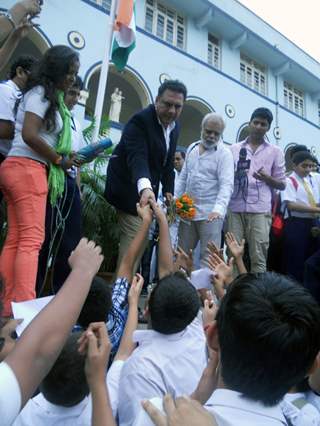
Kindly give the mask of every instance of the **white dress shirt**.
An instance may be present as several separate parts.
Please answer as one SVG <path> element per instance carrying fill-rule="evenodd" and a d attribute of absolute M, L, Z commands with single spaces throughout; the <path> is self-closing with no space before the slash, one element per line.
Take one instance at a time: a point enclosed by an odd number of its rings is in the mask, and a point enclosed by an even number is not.
<path fill-rule="evenodd" d="M 205 406 L 206 409 L 214 415 L 218 426 L 285 426 L 287 423 L 282 413 L 280 404 L 272 407 L 267 407 L 260 403 L 244 398 L 241 393 L 225 389 L 216 389 Z"/>
<path fill-rule="evenodd" d="M 158 118 L 159 123 L 162 127 L 166 145 L 166 152 L 168 153 L 170 145 L 170 137 L 171 133 L 175 127 L 177 123 L 173 122 L 166 127 L 164 127 L 159 119 Z M 147 188 L 152 190 L 152 186 L 150 181 L 149 178 L 144 177 L 139 179 L 138 178 L 137 187 L 139 195 L 141 191 Z"/>
<path fill-rule="evenodd" d="M 85 398 L 79 403 L 71 407 L 66 407 L 55 405 L 46 400 L 41 393 L 29 400 L 13 424 L 13 426 L 91 426 L 92 416 L 92 402 L 91 395 Z M 120 375 L 124 362 L 119 360 L 112 363 L 108 371 L 106 380 L 108 389 L 110 403 L 112 410 L 113 416 L 116 417 L 118 406 L 118 394 Z"/>
<path fill-rule="evenodd" d="M 290 420 L 293 426 L 320 426 L 320 413 L 317 408 L 313 404 L 315 396 L 319 400 L 320 398 L 312 392 L 307 392 L 303 393 L 290 393 L 286 394 L 281 404 L 282 411 L 286 418 Z M 295 400 L 298 400 L 301 399 L 305 401 L 305 405 L 299 408 L 294 404 Z"/>
<path fill-rule="evenodd" d="M 15 84 L 13 80 L 8 80 L 1 83 L 0 86 L 0 120 L 11 121 L 9 122 L 15 123 L 16 117 L 16 113 L 15 108 L 17 103 L 22 98 L 22 93 L 19 87 Z M 10 149 L 12 144 L 12 140 L 4 139 L 0 139 L 0 153 L 6 156 Z"/>
<path fill-rule="evenodd" d="M 185 394 L 191 394 L 196 388 L 207 362 L 205 338 L 200 314 L 183 332 L 170 335 L 166 335 L 150 330 L 143 331 L 139 330 L 134 333 L 134 341 L 139 344 L 129 359 L 125 362 L 120 379 L 119 394 L 119 425 L 128 426 L 133 424 L 140 410 L 142 400 L 154 397 L 163 397 L 167 392 L 176 397 Z"/>
<path fill-rule="evenodd" d="M 196 215 L 193 220 L 206 220 L 210 212 L 215 212 L 224 217 L 232 194 L 234 182 L 234 166 L 232 153 L 221 141 L 216 145 L 216 149 L 206 150 L 200 155 L 199 149 L 200 145 L 200 140 L 190 145 L 187 151 L 184 164 L 176 186 L 175 195 L 179 197 L 184 193 L 189 194 L 195 203 Z"/>
<path fill-rule="evenodd" d="M 307 205 L 305 206 L 310 206 L 310 205 L 307 193 L 303 185 L 303 180 L 307 186 L 308 184 L 309 190 L 313 193 L 316 203 L 319 203 L 318 194 L 313 188 L 308 178 L 302 178 L 298 176 L 294 171 L 286 180 L 287 183 L 284 191 L 281 191 L 281 202 L 294 202 Z M 302 218 L 312 218 L 315 216 L 311 213 L 306 213 L 295 211 L 291 211 L 290 216 Z M 298 184 L 296 189 L 290 177 L 292 177 Z M 286 212 L 284 217 L 288 217 L 288 212 Z"/>
<path fill-rule="evenodd" d="M 18 415 L 21 408 L 22 399 L 21 396 L 21 392 L 19 384 L 14 372 L 9 365 L 5 362 L 1 362 L 0 365 L 0 417 L 1 421 L 0 422 L 1 426 L 10 426 L 14 420 Z"/>

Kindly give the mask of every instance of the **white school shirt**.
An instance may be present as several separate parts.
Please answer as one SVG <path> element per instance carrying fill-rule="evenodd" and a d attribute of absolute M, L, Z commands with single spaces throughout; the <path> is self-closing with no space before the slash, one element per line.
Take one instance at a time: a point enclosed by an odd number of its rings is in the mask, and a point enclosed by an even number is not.
<path fill-rule="evenodd" d="M 19 105 L 16 119 L 15 136 L 12 143 L 12 147 L 8 154 L 9 157 L 24 157 L 33 159 L 43 163 L 47 163 L 46 159 L 29 147 L 24 141 L 22 135 L 22 131 L 26 112 L 31 112 L 43 119 L 50 104 L 48 100 L 44 98 L 44 88 L 41 86 L 37 86 L 25 93 Z M 54 131 L 47 131 L 43 125 L 39 132 L 39 137 L 43 139 L 47 144 L 53 147 L 57 144 L 59 136 L 63 126 L 63 122 L 59 113 L 57 110 L 55 117 L 56 125 Z"/>
<path fill-rule="evenodd" d="M 139 345 L 125 363 L 121 373 L 119 389 L 119 425 L 128 426 L 133 424 L 140 410 L 142 400 L 157 397 L 163 397 L 167 392 L 176 397 L 185 394 L 191 394 L 196 388 L 203 371 L 207 364 L 206 345 L 201 317 L 199 314 L 195 319 L 183 332 L 170 335 L 165 335 L 152 330 L 136 331 L 133 338 Z"/>
<path fill-rule="evenodd" d="M 187 151 L 185 161 L 175 189 L 175 194 L 178 198 L 184 193 L 189 194 L 195 203 L 196 215 L 193 220 L 204 220 L 208 218 L 209 213 L 214 212 L 218 213 L 224 218 L 233 191 L 234 179 L 234 165 L 232 153 L 228 147 L 224 146 L 222 140 L 216 145 L 217 149 L 205 150 L 200 156 L 199 149 L 201 140 L 190 145 Z"/>
<path fill-rule="evenodd" d="M 293 426 L 320 426 L 320 413 L 316 407 L 312 404 L 313 400 L 311 394 L 315 396 L 319 399 L 319 397 L 312 392 L 307 392 L 303 393 L 290 393 L 286 394 L 281 404 L 282 411 L 286 418 L 290 420 Z M 308 402 L 300 409 L 293 404 L 294 400 L 300 399 L 301 398 L 305 399 Z"/>
<path fill-rule="evenodd" d="M 284 191 L 281 191 L 281 200 L 284 204 L 284 202 L 294 202 L 306 204 L 308 206 L 310 206 L 308 198 L 307 193 L 303 185 L 303 181 L 305 182 L 313 193 L 316 203 L 319 203 L 318 195 L 313 189 L 308 178 L 301 179 L 294 171 L 290 176 L 286 178 L 286 187 Z M 290 211 L 290 216 L 294 217 L 305 218 L 313 218 L 314 216 L 313 214 L 294 211 Z M 296 181 L 298 185 L 296 189 L 290 177 L 293 177 Z M 289 216 L 286 211 L 285 217 Z"/>
<path fill-rule="evenodd" d="M 15 123 L 16 117 L 16 113 L 15 109 L 16 107 L 16 103 L 22 98 L 22 93 L 19 87 L 15 84 L 13 80 L 8 80 L 0 83 L 0 120 L 11 121 L 9 122 Z M 10 149 L 12 144 L 12 140 L 6 139 L 0 139 L 0 153 L 6 156 Z"/>
<path fill-rule="evenodd" d="M 19 384 L 17 379 L 13 371 L 10 367 L 6 362 L 1 362 L 0 365 L 0 420 L 1 426 L 10 426 L 14 420 L 18 415 L 21 408 L 21 392 Z"/>
<path fill-rule="evenodd" d="M 86 397 L 79 403 L 72 407 L 64 407 L 53 404 L 46 400 L 41 393 L 29 400 L 13 424 L 13 426 L 91 426 L 92 416 L 92 403 L 91 396 Z M 118 406 L 118 392 L 120 376 L 124 361 L 118 360 L 113 363 L 108 371 L 106 380 L 108 389 L 110 403 L 114 417 L 116 417 Z"/>
<path fill-rule="evenodd" d="M 168 154 L 169 149 L 170 145 L 170 137 L 171 133 L 175 127 L 177 123 L 173 122 L 166 127 L 165 128 L 159 119 L 158 120 L 158 121 L 162 128 L 165 140 L 166 146 L 166 153 Z M 147 188 L 152 189 L 151 181 L 147 178 L 143 177 L 137 180 L 137 188 L 139 195 L 142 190 Z"/>
<path fill-rule="evenodd" d="M 86 144 L 83 137 L 82 128 L 78 120 L 72 115 L 71 122 L 72 143 L 71 148 L 72 151 L 77 152 L 83 147 L 86 145 Z M 70 177 L 75 178 L 76 178 L 78 172 L 78 168 L 74 166 L 68 170 L 67 171 Z"/>
<path fill-rule="evenodd" d="M 225 389 L 217 389 L 211 396 L 209 400 L 204 407 L 205 408 L 214 415 L 218 426 L 285 426 L 287 423 L 282 413 L 280 403 L 272 407 L 266 407 L 261 403 L 253 401 L 243 397 L 241 393 Z"/>
<path fill-rule="evenodd" d="M 312 172 L 309 177 L 309 181 L 312 187 L 318 202 L 320 202 L 320 173 Z"/>

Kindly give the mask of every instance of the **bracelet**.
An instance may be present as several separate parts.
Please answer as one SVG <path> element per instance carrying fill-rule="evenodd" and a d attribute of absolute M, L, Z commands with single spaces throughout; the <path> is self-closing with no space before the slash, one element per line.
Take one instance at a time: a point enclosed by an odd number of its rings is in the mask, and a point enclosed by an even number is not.
<path fill-rule="evenodd" d="M 14 30 L 15 28 L 16 30 L 16 24 L 13 19 L 11 14 L 8 10 L 7 12 L 2 14 L 3 17 L 4 15 L 5 19 L 6 17 L 12 26 Z"/>

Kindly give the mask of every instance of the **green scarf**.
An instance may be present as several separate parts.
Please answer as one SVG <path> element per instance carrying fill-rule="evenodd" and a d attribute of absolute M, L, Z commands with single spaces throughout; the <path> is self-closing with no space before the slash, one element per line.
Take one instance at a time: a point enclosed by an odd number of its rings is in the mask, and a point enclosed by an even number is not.
<path fill-rule="evenodd" d="M 58 108 L 61 118 L 63 122 L 63 127 L 60 133 L 58 142 L 56 146 L 56 152 L 61 155 L 69 155 L 71 151 L 72 134 L 71 131 L 71 113 L 64 103 L 64 92 L 58 90 L 57 94 L 58 102 Z M 61 167 L 51 163 L 50 166 L 48 181 L 48 185 L 50 194 L 50 202 L 52 206 L 55 206 L 58 198 L 62 195 L 64 191 L 65 175 L 65 171 Z"/>

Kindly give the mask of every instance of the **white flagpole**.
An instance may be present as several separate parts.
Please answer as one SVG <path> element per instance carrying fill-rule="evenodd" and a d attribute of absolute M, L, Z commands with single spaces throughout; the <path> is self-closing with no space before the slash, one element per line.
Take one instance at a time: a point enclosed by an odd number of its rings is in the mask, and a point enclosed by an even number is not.
<path fill-rule="evenodd" d="M 112 0 L 106 37 L 104 50 L 103 51 L 103 59 L 100 74 L 97 94 L 94 114 L 95 120 L 95 126 L 92 141 L 93 143 L 97 142 L 99 134 L 105 94 L 107 85 L 110 55 L 113 37 L 113 31 L 117 6 L 117 0 Z"/>

